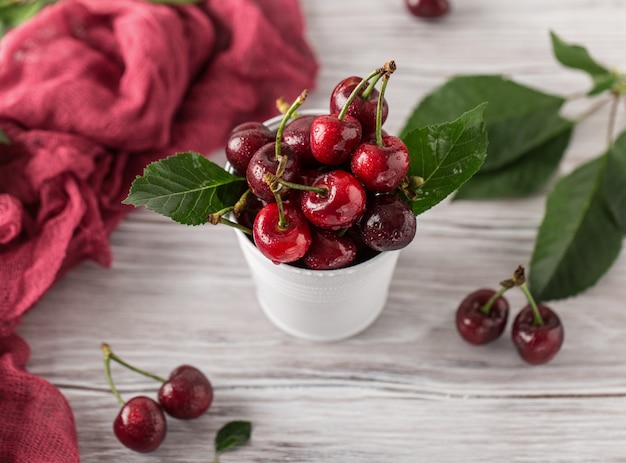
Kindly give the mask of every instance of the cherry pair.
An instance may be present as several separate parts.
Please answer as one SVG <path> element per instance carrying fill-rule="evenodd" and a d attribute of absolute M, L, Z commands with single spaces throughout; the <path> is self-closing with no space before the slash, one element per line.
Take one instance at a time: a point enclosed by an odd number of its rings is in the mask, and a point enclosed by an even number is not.
<path fill-rule="evenodd" d="M 512 340 L 518 352 L 523 360 L 531 364 L 539 364 L 548 363 L 559 351 L 564 341 L 564 330 L 558 315 L 548 306 L 536 303 L 527 287 L 523 266 L 518 266 L 512 278 L 501 282 L 501 288 L 497 291 L 490 289 L 480 289 L 470 294 L 461 302 L 456 312 L 456 326 L 461 337 L 471 344 L 479 345 L 488 343 L 500 337 L 507 324 L 509 309 L 509 303 L 503 295 L 509 289 L 515 287 L 520 288 L 529 302 L 515 317 L 511 330 Z"/>
<path fill-rule="evenodd" d="M 112 392 L 120 404 L 121 408 L 113 424 L 114 433 L 121 443 L 132 450 L 143 453 L 154 451 L 164 440 L 167 427 L 165 414 L 178 419 L 194 419 L 204 414 L 209 408 L 213 399 L 213 389 L 211 384 L 204 374 L 196 368 L 188 365 L 182 365 L 172 371 L 168 379 L 163 378 L 140 369 L 127 363 L 110 350 L 110 346 L 104 342 L 101 346 L 104 357 L 105 371 L 108 382 Z M 112 380 L 110 368 L 111 359 L 116 362 L 138 373 L 156 380 L 162 383 L 158 391 L 158 401 L 146 396 L 136 396 L 126 402 L 121 397 Z"/>

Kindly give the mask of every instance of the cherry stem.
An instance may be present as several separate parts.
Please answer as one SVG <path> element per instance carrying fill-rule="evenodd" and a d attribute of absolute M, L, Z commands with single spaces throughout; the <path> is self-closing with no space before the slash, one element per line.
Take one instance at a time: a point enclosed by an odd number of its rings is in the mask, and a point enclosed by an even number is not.
<path fill-rule="evenodd" d="M 231 220 L 224 217 L 220 217 L 219 220 L 219 224 L 221 224 L 226 225 L 239 230 L 246 234 L 251 236 L 253 231 L 249 228 L 236 222 Z"/>
<path fill-rule="evenodd" d="M 275 175 L 270 173 L 265 173 L 264 178 L 265 182 L 269 185 L 272 191 L 276 191 L 279 189 L 274 185 L 278 184 L 288 188 L 297 190 L 302 191 L 311 191 L 316 193 L 322 196 L 326 196 L 330 190 L 326 187 L 318 187 L 307 185 L 300 184 L 287 181 Z"/>
<path fill-rule="evenodd" d="M 361 93 L 360 97 L 364 100 L 368 100 L 375 87 L 380 79 L 384 74 L 384 72 L 379 72 L 375 77 L 371 79 L 367 88 Z M 384 68 L 382 68 L 383 70 L 384 71 Z"/>
<path fill-rule="evenodd" d="M 376 146 L 383 146 L 382 135 L 382 116 L 385 90 L 389 79 L 389 75 L 385 74 L 383 77 L 379 97 L 377 104 L 376 121 L 376 131 L 375 129 L 376 137 Z"/>
<path fill-rule="evenodd" d="M 282 231 L 286 230 L 287 229 L 289 224 L 288 223 L 285 217 L 284 210 L 283 202 L 281 197 L 279 193 L 275 192 L 274 193 L 275 200 L 278 208 L 279 217 L 278 228 Z"/>
<path fill-rule="evenodd" d="M 575 123 L 579 123 L 586 119 L 595 113 L 611 101 L 611 98 L 607 99 L 603 99 L 597 102 L 585 111 L 573 119 Z"/>
<path fill-rule="evenodd" d="M 156 380 L 162 383 L 166 382 L 167 380 L 161 377 L 146 371 L 138 368 L 126 362 L 111 351 L 109 344 L 103 343 L 101 345 L 101 349 L 106 358 L 108 358 L 133 371 L 142 375 Z"/>
<path fill-rule="evenodd" d="M 101 346 L 101 349 L 103 353 L 105 373 L 107 381 L 109 385 L 110 389 L 117 400 L 121 406 L 124 406 L 125 402 L 119 393 L 113 382 L 110 367 L 111 353 L 110 349 L 108 345 L 103 343 Z"/>
<path fill-rule="evenodd" d="M 286 159 L 281 154 L 281 143 L 283 131 L 288 121 L 295 112 L 305 101 L 308 95 L 308 90 L 306 89 L 302 91 L 302 92 L 285 112 L 277 130 L 275 148 L 275 156 L 279 163 L 279 167 L 277 171 L 277 175 L 281 176 L 285 167 Z"/>
<path fill-rule="evenodd" d="M 511 288 L 510 286 L 505 286 L 503 285 L 498 291 L 494 293 L 491 297 L 480 309 L 481 312 L 486 315 L 489 315 L 491 309 L 494 302 L 504 294 L 507 290 Z"/>
<path fill-rule="evenodd" d="M 540 326 L 544 325 L 544 322 L 537 305 L 532 295 L 528 289 L 526 283 L 521 283 L 519 287 L 526 297 L 533 310 L 533 324 L 536 326 Z"/>
<path fill-rule="evenodd" d="M 380 78 L 384 73 L 384 68 L 378 68 L 370 73 L 366 78 L 362 79 L 360 83 L 355 87 L 349 96 L 341 110 L 337 118 L 342 121 L 347 113 L 348 109 L 351 104 L 359 94 L 359 93 L 372 78 L 378 76 L 376 80 L 374 81 L 374 85 Z M 368 86 L 368 90 L 371 92 Z"/>

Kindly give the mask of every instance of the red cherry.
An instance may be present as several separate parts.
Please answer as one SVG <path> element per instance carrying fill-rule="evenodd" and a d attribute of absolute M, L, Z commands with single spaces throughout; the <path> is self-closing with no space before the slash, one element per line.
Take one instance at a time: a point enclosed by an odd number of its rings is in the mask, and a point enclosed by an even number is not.
<path fill-rule="evenodd" d="M 323 115 L 318 117 L 311 123 L 310 134 L 311 151 L 316 160 L 323 164 L 332 165 L 337 165 L 341 164 L 347 160 L 361 140 L 362 131 L 361 126 L 358 120 L 351 116 L 346 115 L 342 120 L 333 115 Z"/>
<path fill-rule="evenodd" d="M 347 235 L 339 236 L 333 231 L 314 228 L 312 231 L 312 243 L 302 260 L 305 267 L 315 270 L 329 270 L 347 267 L 355 261 L 357 253 L 357 244 Z"/>
<path fill-rule="evenodd" d="M 481 310 L 496 293 L 496 291 L 491 289 L 479 289 L 466 296 L 458 307 L 456 313 L 456 326 L 459 333 L 463 339 L 472 344 L 479 345 L 488 343 L 500 337 L 506 326 L 509 310 L 509 305 L 507 300 L 502 296 L 496 298 L 490 306 L 488 314 Z"/>
<path fill-rule="evenodd" d="M 198 417 L 205 413 L 209 408 L 213 399 L 213 389 L 211 383 L 203 373 L 196 368 L 188 365 L 182 365 L 175 369 L 170 375 L 167 381 L 163 383 L 158 392 L 158 400 L 166 413 L 171 416 L 180 419 L 193 419 Z"/>
<path fill-rule="evenodd" d="M 376 128 L 376 116 L 379 93 L 377 89 L 372 90 L 367 99 L 363 98 L 363 92 L 367 89 L 368 85 L 366 84 L 349 106 L 346 113 L 356 118 L 360 123 L 362 127 L 362 134 L 366 135 L 374 132 Z M 356 86 L 362 81 L 362 78 L 357 76 L 351 76 L 338 83 L 331 93 L 330 102 L 330 110 L 331 114 L 339 114 Z M 388 104 L 384 99 L 382 113 L 382 122 L 384 123 L 388 114 Z"/>
<path fill-rule="evenodd" d="M 285 127 L 282 134 L 282 141 L 295 153 L 299 160 L 301 166 L 313 166 L 317 162 L 311 151 L 310 131 L 312 122 L 316 119 L 317 116 L 311 115 L 303 115 L 291 120 Z"/>
<path fill-rule="evenodd" d="M 152 399 L 144 396 L 139 396 L 131 399 L 123 405 L 114 422 L 113 426 L 114 432 L 119 441 L 128 448 L 137 452 L 146 453 L 153 451 L 163 442 L 166 432 L 166 422 L 164 414 L 160 405 Z"/>
<path fill-rule="evenodd" d="M 245 174 L 248 164 L 254 153 L 264 145 L 275 140 L 275 137 L 266 125 L 259 122 L 248 122 L 239 125 L 232 130 L 227 142 L 225 150 L 226 158 L 236 171 Z"/>
<path fill-rule="evenodd" d="M 251 159 L 248 165 L 246 173 L 246 177 L 248 185 L 253 194 L 265 202 L 271 202 L 275 201 L 274 195 L 264 178 L 266 173 L 276 174 L 279 162 L 276 158 L 275 151 L 276 147 L 274 142 L 265 145 L 256 152 Z M 300 166 L 296 155 L 291 151 L 287 145 L 281 143 L 281 155 L 287 157 L 284 172 L 280 178 L 292 182 L 298 180 Z"/>
<path fill-rule="evenodd" d="M 405 3 L 410 12 L 415 16 L 423 18 L 437 18 L 445 15 L 449 12 L 450 8 L 448 0 L 405 0 Z"/>
<path fill-rule="evenodd" d="M 281 228 L 279 209 L 277 203 L 269 203 L 260 210 L 255 219 L 253 226 L 253 239 L 260 252 L 276 264 L 294 262 L 304 256 L 311 243 L 310 228 L 303 213 L 296 207 L 288 203 L 283 203 L 285 226 Z"/>
<path fill-rule="evenodd" d="M 520 311 L 514 320 L 511 332 L 513 342 L 523 360 L 531 364 L 542 364 L 550 361 L 559 352 L 564 340 L 564 332 L 562 323 L 556 313 L 547 306 L 541 304 L 537 304 L 543 323 L 538 325 L 535 321 L 535 317 L 534 312 L 530 304 Z"/>
<path fill-rule="evenodd" d="M 317 227 L 330 230 L 338 230 L 349 227 L 356 223 L 362 215 L 365 209 L 367 196 L 365 191 L 357 179 L 351 174 L 342 170 L 335 170 L 321 174 L 313 181 L 311 186 L 328 189 L 326 194 L 310 191 L 303 192 L 301 198 L 301 205 L 302 211 L 308 220 Z"/>
<path fill-rule="evenodd" d="M 410 206 L 395 194 L 389 193 L 374 196 L 369 202 L 360 223 L 361 235 L 365 244 L 376 251 L 388 251 L 401 249 L 407 246 L 414 238 L 416 231 L 416 218 Z"/>
<path fill-rule="evenodd" d="M 358 146 L 353 154 L 351 161 L 351 169 L 353 173 L 361 182 L 368 191 L 377 192 L 389 192 L 398 187 L 408 172 L 410 163 L 410 156 L 407 147 L 400 138 L 393 136 L 382 137 L 382 146 L 372 143 L 363 143 Z"/>

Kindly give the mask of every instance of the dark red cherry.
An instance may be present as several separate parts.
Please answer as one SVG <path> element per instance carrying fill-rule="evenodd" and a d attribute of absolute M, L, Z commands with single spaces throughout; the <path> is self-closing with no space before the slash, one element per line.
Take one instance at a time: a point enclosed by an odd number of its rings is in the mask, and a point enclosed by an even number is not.
<path fill-rule="evenodd" d="M 302 260 L 305 267 L 315 270 L 329 270 L 338 269 L 350 266 L 356 260 L 357 250 L 357 245 L 350 237 L 345 235 L 341 236 L 334 232 L 316 228 L 312 228 L 312 243 Z"/>
<path fill-rule="evenodd" d="M 326 189 L 326 194 L 310 191 L 303 191 L 301 198 L 301 208 L 307 219 L 314 225 L 320 228 L 331 230 L 338 230 L 352 226 L 359 220 L 365 209 L 367 196 L 365 191 L 357 179 L 351 173 L 341 170 L 333 170 L 329 172 L 322 173 L 313 181 L 311 186 Z"/>
<path fill-rule="evenodd" d="M 180 419 L 194 419 L 204 414 L 209 408 L 213 399 L 213 389 L 211 383 L 201 371 L 194 367 L 187 365 L 182 365 L 175 369 L 170 375 L 167 381 L 162 384 L 158 392 L 158 400 L 165 412 L 172 417 Z"/>
<path fill-rule="evenodd" d="M 363 135 L 375 132 L 376 127 L 376 116 L 379 92 L 374 88 L 366 99 L 362 97 L 369 84 L 366 84 L 357 96 L 348 107 L 347 114 L 353 116 L 361 123 Z M 357 76 L 351 76 L 338 83 L 331 93 L 330 102 L 330 110 L 331 114 L 339 114 L 343 108 L 352 92 L 355 88 L 363 79 Z M 384 123 L 388 114 L 388 104 L 384 99 L 382 111 L 382 122 Z"/>
<path fill-rule="evenodd" d="M 486 313 L 482 310 L 488 302 L 497 292 L 491 289 L 479 289 L 466 296 L 458 307 L 456 313 L 456 326 L 459 333 L 463 339 L 472 344 L 479 345 L 489 343 L 500 337 L 506 326 L 509 310 L 509 305 L 507 300 L 502 296 L 497 297 L 489 307 L 489 311 Z"/>
<path fill-rule="evenodd" d="M 408 172 L 410 163 L 410 156 L 407 147 L 400 138 L 393 136 L 386 136 L 382 138 L 383 145 L 379 146 L 375 143 L 362 143 L 356 148 L 351 160 L 351 171 L 361 182 L 368 191 L 375 192 L 389 192 L 398 187 Z"/>
<path fill-rule="evenodd" d="M 150 398 L 143 396 L 139 396 L 131 399 L 123 405 L 115 420 L 113 425 L 114 433 L 120 442 L 128 448 L 137 452 L 146 453 L 153 451 L 163 442 L 166 432 L 166 421 L 165 416 L 161 407 L 157 402 Z"/>
<path fill-rule="evenodd" d="M 525 306 L 518 314 L 515 318 L 512 326 L 511 333 L 513 342 L 523 360 L 530 364 L 542 364 L 550 361 L 559 352 L 564 340 L 564 331 L 563 326 L 559 318 L 555 312 L 547 306 L 541 304 L 537 304 L 538 309 L 543 322 L 541 325 L 535 323 L 535 318 L 533 310 L 530 305 Z"/>
<path fill-rule="evenodd" d="M 423 18 L 437 18 L 446 15 L 450 9 L 450 5 L 448 0 L 405 0 L 405 3 L 410 12 L 415 16 Z"/>
<path fill-rule="evenodd" d="M 275 263 L 290 263 L 302 258 L 306 253 L 311 243 L 311 237 L 309 224 L 300 209 L 288 203 L 283 203 L 285 223 L 285 227 L 281 226 L 278 205 L 274 203 L 269 203 L 260 210 L 255 219 L 253 226 L 253 238 L 257 247 L 262 254 Z"/>
<path fill-rule="evenodd" d="M 225 150 L 227 161 L 240 173 L 245 175 L 248 164 L 254 153 L 264 145 L 275 140 L 275 137 L 267 126 L 259 122 L 247 122 L 237 126 L 232 130 L 227 142 Z"/>
<path fill-rule="evenodd" d="M 318 116 L 310 115 L 303 115 L 291 120 L 283 129 L 282 140 L 296 155 L 299 159 L 300 165 L 304 167 L 316 165 L 316 161 L 311 151 L 310 131 L 312 122 Z"/>
<path fill-rule="evenodd" d="M 416 218 L 410 206 L 395 194 L 389 193 L 375 196 L 369 200 L 366 210 L 361 220 L 360 225 L 363 242 L 376 251 L 387 251 L 396 250 L 406 247 L 414 238 L 416 231 Z"/>
<path fill-rule="evenodd" d="M 248 165 L 246 173 L 246 177 L 248 185 L 253 194 L 265 202 L 271 202 L 275 201 L 274 195 L 264 178 L 266 173 L 276 174 L 279 163 L 275 154 L 275 143 L 273 142 L 265 145 L 258 150 L 252 157 Z M 297 157 L 286 144 L 281 144 L 281 155 L 287 156 L 287 160 L 282 178 L 287 181 L 294 182 L 298 180 L 300 165 Z M 282 191 L 286 192 L 287 188 Z"/>
<path fill-rule="evenodd" d="M 362 130 L 359 121 L 353 117 L 348 115 L 341 119 L 333 115 L 320 115 L 311 123 L 310 134 L 311 152 L 316 160 L 322 164 L 331 165 L 339 165 L 349 159 L 352 153 L 361 140 Z"/>

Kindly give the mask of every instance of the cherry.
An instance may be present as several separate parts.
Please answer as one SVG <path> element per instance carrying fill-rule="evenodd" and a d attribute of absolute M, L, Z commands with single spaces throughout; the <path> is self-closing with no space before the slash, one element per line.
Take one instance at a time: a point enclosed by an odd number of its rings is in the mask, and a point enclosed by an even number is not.
<path fill-rule="evenodd" d="M 163 383 L 158 392 L 158 400 L 165 412 L 172 417 L 180 419 L 194 419 L 204 414 L 209 408 L 213 399 L 213 389 L 211 383 L 203 373 L 195 367 L 187 365 L 182 365 L 172 371 L 167 381 Z"/>
<path fill-rule="evenodd" d="M 263 146 L 273 141 L 275 137 L 268 127 L 259 122 L 246 122 L 235 127 L 229 136 L 225 149 L 226 158 L 236 171 L 241 173 L 245 173 L 249 162 L 255 152 Z"/>
<path fill-rule="evenodd" d="M 549 362 L 559 352 L 564 340 L 564 332 L 563 327 L 559 318 L 555 312 L 547 306 L 540 304 L 535 304 L 534 308 L 532 303 L 524 307 L 517 315 L 514 320 L 512 327 L 512 339 L 515 346 L 522 359 L 528 363 L 533 364 L 541 364 Z"/>
<path fill-rule="evenodd" d="M 311 244 L 310 228 L 303 213 L 296 207 L 288 203 L 269 203 L 262 208 L 257 215 L 253 225 L 253 236 L 254 242 L 261 253 L 276 264 L 294 262 L 303 257 Z"/>
<path fill-rule="evenodd" d="M 456 326 L 459 333 L 463 339 L 472 344 L 479 345 L 488 343 L 500 337 L 506 326 L 509 310 L 509 302 L 501 295 L 507 287 L 503 287 L 499 292 L 492 289 L 480 289 L 473 292 L 466 296 L 458 307 L 456 313 Z"/>
<path fill-rule="evenodd" d="M 332 231 L 314 228 L 312 231 L 312 243 L 302 260 L 305 267 L 315 270 L 329 270 L 347 267 L 355 261 L 357 254 L 357 246 L 348 235 L 339 235 Z"/>
<path fill-rule="evenodd" d="M 302 211 L 308 220 L 317 227 L 330 230 L 338 230 L 354 225 L 362 215 L 365 209 L 367 196 L 365 191 L 357 179 L 348 172 L 339 169 L 320 174 L 310 185 L 319 191 L 303 191 L 301 198 L 301 205 Z"/>
<path fill-rule="evenodd" d="M 377 251 L 386 251 L 397 250 L 406 247 L 414 238 L 416 231 L 416 218 L 410 206 L 399 197 L 392 193 L 376 195 L 370 201 L 360 223 L 362 237 L 365 244 Z"/>
<path fill-rule="evenodd" d="M 310 131 L 312 122 L 316 119 L 316 115 L 303 115 L 291 120 L 285 127 L 282 136 L 283 143 L 290 147 L 292 151 L 296 154 L 302 166 L 311 166 L 316 164 L 316 160 L 311 151 Z"/>
<path fill-rule="evenodd" d="M 359 92 L 357 96 L 349 105 L 347 109 L 347 114 L 356 118 L 361 123 L 363 135 L 367 135 L 375 131 L 376 125 L 376 115 L 379 92 L 372 86 L 364 86 Z M 351 76 L 338 83 L 331 93 L 330 102 L 330 110 L 331 114 L 339 114 L 342 109 L 347 102 L 355 88 L 360 84 L 363 79 L 357 76 Z M 388 104 L 384 100 L 383 105 L 382 122 L 386 120 L 388 113 Z"/>
<path fill-rule="evenodd" d="M 341 164 L 347 160 L 361 140 L 362 130 L 360 122 L 354 117 L 347 115 L 343 117 L 331 115 L 322 115 L 315 118 L 310 127 L 310 139 L 311 151 L 315 159 L 323 164 L 333 165 L 337 165 Z"/>
<path fill-rule="evenodd" d="M 405 3 L 410 12 L 415 16 L 423 18 L 437 18 L 445 15 L 449 12 L 450 8 L 448 0 L 405 0 Z"/>
<path fill-rule="evenodd" d="M 381 137 L 382 144 L 367 142 L 360 144 L 356 149 L 351 160 L 351 169 L 353 173 L 363 184 L 368 191 L 377 192 L 389 192 L 398 187 L 408 172 L 410 163 L 410 156 L 407 147 L 400 138 L 393 136 Z"/>
<path fill-rule="evenodd" d="M 123 405 L 115 420 L 113 425 L 114 433 L 120 442 L 128 448 L 137 452 L 145 453 L 153 451 L 163 442 L 166 434 L 166 420 L 162 408 L 157 402 L 150 398 L 143 396 L 138 396 L 131 399 Z"/>
<path fill-rule="evenodd" d="M 276 148 L 275 143 L 269 143 L 260 148 L 252 157 L 248 165 L 246 173 L 246 179 L 249 187 L 255 196 L 266 202 L 271 202 L 275 201 L 274 193 L 264 178 L 267 173 L 276 174 L 279 168 L 280 160 L 276 155 Z M 283 171 L 281 177 L 287 181 L 297 181 L 300 167 L 297 157 L 286 144 L 281 143 L 280 156 L 284 157 Z M 279 193 L 282 195 L 286 193 L 288 189 L 284 189 Z"/>

